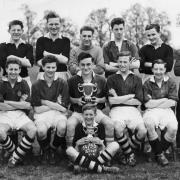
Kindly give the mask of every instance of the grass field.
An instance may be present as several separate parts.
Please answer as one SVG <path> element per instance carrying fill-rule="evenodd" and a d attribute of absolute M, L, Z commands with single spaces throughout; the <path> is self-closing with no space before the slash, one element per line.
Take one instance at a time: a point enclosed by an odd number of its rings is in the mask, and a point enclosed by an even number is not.
<path fill-rule="evenodd" d="M 63 157 L 59 157 L 58 163 L 56 166 L 42 165 L 37 161 L 37 157 L 34 158 L 30 157 L 28 161 L 25 165 L 16 167 L 17 168 L 11 169 L 7 168 L 6 164 L 0 163 L 0 179 L 15 180 L 97 180 L 95 179 L 102 180 L 168 180 L 180 180 L 180 160 L 178 157 L 176 162 L 170 161 L 170 164 L 166 167 L 162 167 L 158 166 L 155 162 L 151 163 L 147 163 L 143 157 L 138 158 L 138 163 L 136 167 L 131 167 L 119 165 L 116 166 L 120 167 L 120 172 L 117 174 L 100 174 L 84 173 L 76 175 L 70 170 L 67 167 L 67 160 Z M 32 82 L 34 82 L 36 78 L 38 72 L 38 68 L 36 66 L 32 68 L 29 71 Z M 175 78 L 172 72 L 171 75 L 176 81 L 178 85 L 180 81 L 180 78 Z"/>

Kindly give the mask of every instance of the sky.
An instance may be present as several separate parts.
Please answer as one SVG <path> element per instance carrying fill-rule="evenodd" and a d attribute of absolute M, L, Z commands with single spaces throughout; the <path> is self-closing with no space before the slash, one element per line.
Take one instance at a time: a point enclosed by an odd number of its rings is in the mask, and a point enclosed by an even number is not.
<path fill-rule="evenodd" d="M 180 14 L 180 0 L 0 0 L 0 42 L 8 41 L 9 37 L 7 30 L 9 21 L 14 19 L 18 19 L 23 20 L 24 16 L 23 17 L 23 12 L 21 9 L 21 4 L 28 4 L 31 10 L 35 11 L 37 14 L 35 21 L 38 22 L 43 16 L 44 10 L 53 10 L 57 12 L 60 16 L 64 17 L 68 17 L 72 19 L 72 21 L 80 27 L 85 23 L 85 20 L 91 11 L 100 8 L 108 8 L 108 15 L 115 14 L 116 16 L 120 16 L 122 12 L 129 8 L 135 3 L 139 3 L 145 7 L 151 7 L 155 8 L 159 12 L 165 11 L 168 15 L 172 23 L 171 27 L 169 28 L 172 34 L 172 39 L 171 43 L 174 48 L 180 48 L 180 26 L 176 26 L 176 19 L 178 14 Z"/>

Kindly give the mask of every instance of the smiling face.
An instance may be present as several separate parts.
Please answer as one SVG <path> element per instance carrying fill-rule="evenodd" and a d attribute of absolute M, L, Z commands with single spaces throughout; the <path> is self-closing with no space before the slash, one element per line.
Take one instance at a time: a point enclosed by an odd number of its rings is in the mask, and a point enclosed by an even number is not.
<path fill-rule="evenodd" d="M 82 60 L 79 62 L 79 67 L 82 72 L 83 75 L 87 75 L 91 73 L 92 73 L 93 67 L 93 65 L 92 58 L 86 58 Z"/>
<path fill-rule="evenodd" d="M 84 121 L 87 127 L 88 126 L 93 126 L 94 122 L 94 117 L 95 119 L 96 114 L 94 110 L 95 109 L 88 109 L 84 111 L 83 114 Z"/>
<path fill-rule="evenodd" d="M 47 27 L 51 35 L 54 36 L 58 35 L 58 34 L 60 30 L 60 20 L 57 16 L 56 18 L 49 18 L 47 23 Z"/>
<path fill-rule="evenodd" d="M 157 32 L 155 28 L 151 28 L 153 29 L 146 30 L 146 33 L 147 37 L 151 44 L 155 46 L 156 45 L 157 45 L 160 39 L 160 33 Z"/>
<path fill-rule="evenodd" d="M 154 64 L 153 69 L 152 67 L 152 71 L 155 77 L 155 79 L 160 81 L 163 80 L 166 70 L 165 64 L 156 64 L 158 63 Z"/>
<path fill-rule="evenodd" d="M 12 40 L 15 41 L 19 41 L 23 33 L 23 30 L 20 25 L 12 25 L 9 30 L 10 35 Z"/>
<path fill-rule="evenodd" d="M 84 30 L 83 30 L 80 36 L 82 46 L 89 47 L 91 47 L 92 43 L 93 35 L 92 31 Z"/>
<path fill-rule="evenodd" d="M 122 24 L 115 24 L 112 29 L 112 31 L 114 35 L 115 40 L 121 40 L 123 38 L 124 32 L 124 25 Z"/>
<path fill-rule="evenodd" d="M 54 78 L 55 73 L 57 69 L 57 65 L 56 62 L 51 62 L 53 63 L 47 63 L 43 66 L 42 67 L 44 71 L 44 75 L 48 78 Z"/>
<path fill-rule="evenodd" d="M 21 71 L 21 69 L 19 65 L 20 64 L 9 64 L 7 68 L 6 67 L 7 76 L 8 74 L 8 79 L 12 80 L 16 80 L 18 77 Z"/>
<path fill-rule="evenodd" d="M 130 61 L 130 57 L 128 56 L 120 56 L 118 59 L 119 70 L 123 73 L 125 73 L 129 71 Z"/>

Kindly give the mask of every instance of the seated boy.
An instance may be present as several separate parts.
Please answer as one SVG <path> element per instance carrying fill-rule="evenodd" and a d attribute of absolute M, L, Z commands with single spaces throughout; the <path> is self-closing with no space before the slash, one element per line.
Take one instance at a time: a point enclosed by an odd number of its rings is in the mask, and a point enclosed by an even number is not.
<path fill-rule="evenodd" d="M 118 150 L 120 145 L 116 142 L 112 142 L 105 148 L 104 144 L 105 134 L 105 130 L 103 125 L 102 124 L 98 124 L 95 122 L 96 110 L 97 110 L 95 105 L 91 104 L 87 104 L 82 107 L 83 116 L 83 122 L 77 125 L 75 130 L 75 134 L 73 142 L 73 146 L 69 146 L 67 149 L 67 154 L 74 164 L 74 168 L 75 170 L 80 169 L 88 170 L 96 172 L 117 172 L 120 170 L 116 167 L 106 167 L 104 164 L 112 159 L 112 158 Z"/>
<path fill-rule="evenodd" d="M 7 150 L 12 156 L 9 160 L 8 165 L 10 167 L 14 167 L 19 161 L 23 159 L 26 153 L 31 149 L 36 133 L 36 128 L 33 122 L 29 119 L 24 110 L 29 110 L 31 106 L 30 105 L 30 92 L 29 87 L 26 81 L 22 79 L 19 75 L 21 71 L 21 63 L 18 59 L 11 58 L 6 61 L 6 67 L 7 77 L 3 77 L 0 83 L 0 142 L 3 148 Z M 19 130 L 19 129 L 24 131 L 26 134 L 22 139 L 18 147 L 15 147 L 15 145 L 7 133 L 12 130 Z"/>
<path fill-rule="evenodd" d="M 55 151 L 60 145 L 64 145 L 65 143 L 66 121 L 67 121 L 66 114 L 69 96 L 68 95 L 68 86 L 65 80 L 58 78 L 55 74 L 57 67 L 57 60 L 54 56 L 48 55 L 43 58 L 42 62 L 42 66 L 44 73 L 42 77 L 35 82 L 32 86 L 32 104 L 34 108 L 35 114 L 34 113 L 35 122 L 37 129 L 37 137 L 43 153 L 42 159 L 42 163 L 46 163 L 48 160 L 50 164 L 55 164 Z M 54 137 L 51 147 L 50 146 L 51 137 L 49 135 L 48 131 L 51 127 L 56 131 Z"/>
<path fill-rule="evenodd" d="M 178 124 L 174 113 L 172 109 L 170 108 L 174 107 L 178 98 L 177 94 L 177 90 L 176 83 L 170 78 L 166 75 L 165 76 L 166 70 L 166 63 L 162 60 L 158 59 L 160 60 L 155 60 L 152 65 L 152 71 L 154 75 L 144 83 L 144 93 L 145 105 L 147 109 L 144 114 L 143 117 L 148 133 L 148 136 L 150 144 L 152 148 L 152 151 L 155 153 L 158 163 L 164 166 L 168 164 L 168 161 L 165 156 L 163 152 L 167 150 L 173 141 L 175 141 L 177 130 L 177 126 Z M 158 135 L 156 131 L 157 128 L 159 128 L 162 130 L 166 130 L 165 135 L 161 137 L 161 141 L 159 140 Z"/>

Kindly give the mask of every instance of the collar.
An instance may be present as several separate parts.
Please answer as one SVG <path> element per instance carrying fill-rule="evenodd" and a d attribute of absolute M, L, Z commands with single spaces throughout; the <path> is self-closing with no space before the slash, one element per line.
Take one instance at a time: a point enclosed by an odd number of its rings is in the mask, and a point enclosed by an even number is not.
<path fill-rule="evenodd" d="M 78 76 L 82 77 L 82 71 L 78 71 L 77 74 Z M 95 75 L 94 71 L 92 71 L 93 73 L 92 74 L 93 78 L 94 78 L 96 74 Z"/>
<path fill-rule="evenodd" d="M 118 74 L 122 75 L 121 70 L 120 72 L 119 70 L 115 73 Z M 128 76 L 130 74 L 134 74 L 134 72 L 133 72 L 129 70 Z"/>
<path fill-rule="evenodd" d="M 94 121 L 93 123 L 93 127 L 95 127 L 99 124 Z M 84 120 L 83 121 L 82 123 L 83 127 L 86 127 Z"/>
<path fill-rule="evenodd" d="M 50 39 L 52 39 L 51 35 L 50 34 L 50 33 L 48 33 L 43 36 Z M 58 39 L 62 39 L 62 34 L 61 36 L 60 32 L 57 38 Z"/>
<path fill-rule="evenodd" d="M 45 72 L 41 73 L 39 79 L 45 81 L 44 77 L 44 73 Z M 57 73 L 55 73 L 54 80 L 52 81 L 56 81 L 59 77 Z"/>
<path fill-rule="evenodd" d="M 9 81 L 7 77 L 5 75 L 4 77 L 3 75 L 2 80 L 8 82 Z M 21 82 L 23 80 L 21 76 L 18 76 L 17 81 L 17 82 Z"/>
<path fill-rule="evenodd" d="M 24 40 L 20 39 L 18 43 L 18 45 L 21 44 L 26 44 L 26 42 Z M 13 40 L 11 39 L 10 38 L 9 42 L 6 43 L 15 44 Z"/>
<path fill-rule="evenodd" d="M 156 49 L 162 46 L 163 42 L 160 38 L 160 41 L 157 46 L 152 45 L 149 41 L 147 44 L 152 46 L 156 48 Z"/>
<path fill-rule="evenodd" d="M 166 82 L 169 80 L 169 76 L 165 75 L 164 74 L 164 78 L 163 81 Z M 151 76 L 149 80 L 150 80 L 150 81 L 155 83 L 155 80 L 154 76 L 155 75 Z"/>

